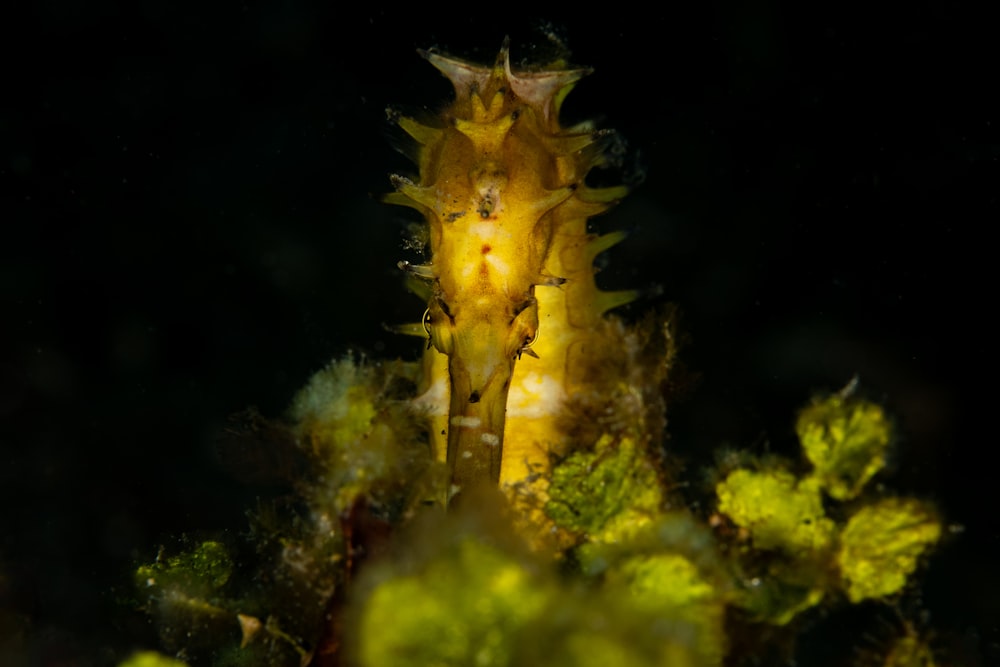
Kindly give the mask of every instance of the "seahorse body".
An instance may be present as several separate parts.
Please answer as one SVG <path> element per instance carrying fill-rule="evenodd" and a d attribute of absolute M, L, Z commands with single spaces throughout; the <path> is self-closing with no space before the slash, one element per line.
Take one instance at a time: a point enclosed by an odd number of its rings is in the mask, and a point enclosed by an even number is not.
<path fill-rule="evenodd" d="M 601 356 L 609 334 L 603 312 L 634 299 L 636 292 L 602 292 L 594 283 L 593 258 L 623 238 L 622 232 L 599 236 L 587 233 L 587 219 L 606 210 L 628 191 L 626 187 L 590 188 L 584 181 L 589 170 L 605 161 L 613 133 L 594 129 L 590 122 L 563 129 L 558 120 L 560 106 L 569 90 L 588 70 L 563 68 L 561 63 L 537 69 L 513 71 L 505 43 L 493 67 L 484 67 L 429 51 L 422 54 L 454 84 L 456 99 L 443 113 L 441 126 L 431 126 L 392 112 L 391 116 L 418 144 L 419 183 L 393 175 L 396 191 L 386 200 L 421 210 L 428 225 L 430 261 L 423 265 L 399 264 L 420 282 L 428 303 L 423 325 L 431 343 L 426 354 L 423 392 L 417 402 L 425 407 L 435 424 L 431 431 L 438 457 L 446 460 L 451 471 L 453 493 L 477 483 L 512 485 L 549 466 L 550 453 L 565 435 L 559 421 L 565 399 L 586 386 L 590 359 Z"/>

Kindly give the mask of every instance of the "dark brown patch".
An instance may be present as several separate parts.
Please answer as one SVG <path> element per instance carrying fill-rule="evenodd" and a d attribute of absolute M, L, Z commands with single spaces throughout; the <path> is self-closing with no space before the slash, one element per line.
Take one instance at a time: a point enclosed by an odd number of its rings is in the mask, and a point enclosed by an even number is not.
<path fill-rule="evenodd" d="M 492 249 L 490 244 L 483 244 L 481 249 L 481 253 L 484 255 L 488 254 Z"/>

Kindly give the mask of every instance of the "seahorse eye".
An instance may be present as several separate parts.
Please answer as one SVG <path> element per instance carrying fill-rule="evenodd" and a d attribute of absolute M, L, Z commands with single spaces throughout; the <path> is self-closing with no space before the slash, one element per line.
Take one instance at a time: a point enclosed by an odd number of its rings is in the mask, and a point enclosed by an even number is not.
<path fill-rule="evenodd" d="M 440 298 L 435 298 L 430 303 L 424 314 L 422 322 L 425 331 L 429 339 L 429 346 L 433 345 L 439 352 L 450 355 L 454 347 L 453 336 L 454 318 L 448 305 Z"/>
<path fill-rule="evenodd" d="M 513 309 L 513 316 L 508 341 L 508 352 L 510 356 L 520 359 L 522 353 L 526 352 L 537 339 L 539 326 L 538 317 L 537 301 L 534 296 L 530 296 Z M 534 353 L 528 352 L 532 357 Z"/>
<path fill-rule="evenodd" d="M 525 337 L 524 342 L 516 354 L 517 361 L 521 359 L 522 354 L 527 354 L 527 355 L 535 358 L 539 358 L 537 354 L 531 349 L 538 337 L 538 330 L 535 328 L 533 335 L 527 336 Z"/>

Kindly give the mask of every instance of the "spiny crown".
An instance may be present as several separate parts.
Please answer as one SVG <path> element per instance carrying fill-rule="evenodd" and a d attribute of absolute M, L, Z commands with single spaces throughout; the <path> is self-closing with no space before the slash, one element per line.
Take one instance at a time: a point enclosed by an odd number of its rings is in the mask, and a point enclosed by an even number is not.
<path fill-rule="evenodd" d="M 510 62 L 508 41 L 506 39 L 493 66 L 489 68 L 427 50 L 420 53 L 448 78 L 455 88 L 456 102 L 454 109 L 456 115 L 474 122 L 489 122 L 511 110 L 509 106 L 523 104 L 529 106 L 548 124 L 551 131 L 557 129 L 559 107 L 575 82 L 592 71 L 586 68 L 562 69 L 565 63 L 558 61 L 539 69 L 513 71 Z"/>

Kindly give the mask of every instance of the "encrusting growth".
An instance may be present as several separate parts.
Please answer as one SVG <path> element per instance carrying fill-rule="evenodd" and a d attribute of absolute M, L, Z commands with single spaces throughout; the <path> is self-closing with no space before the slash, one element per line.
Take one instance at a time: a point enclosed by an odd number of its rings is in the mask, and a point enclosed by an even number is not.
<path fill-rule="evenodd" d="M 612 132 L 595 130 L 589 122 L 565 129 L 559 123 L 560 104 L 587 69 L 564 69 L 562 62 L 532 70 L 513 70 L 506 43 L 492 67 L 483 67 L 433 52 L 421 53 L 454 84 L 456 99 L 444 112 L 439 126 L 430 126 L 391 111 L 390 118 L 416 142 L 419 182 L 393 175 L 396 192 L 385 197 L 388 202 L 410 206 L 422 212 L 428 226 L 430 260 L 426 265 L 400 264 L 415 280 L 428 305 L 421 328 L 408 327 L 429 337 L 422 394 L 417 400 L 440 428 L 430 429 L 438 456 L 448 461 L 454 493 L 471 484 L 516 484 L 539 466 L 545 467 L 560 436 L 554 425 L 564 400 L 586 383 L 586 369 L 604 349 L 603 312 L 634 299 L 636 292 L 601 292 L 594 284 L 593 257 L 624 238 L 620 232 L 598 237 L 587 233 L 587 219 L 606 210 L 628 190 L 624 187 L 590 188 L 584 181 L 590 169 L 605 162 Z"/>

